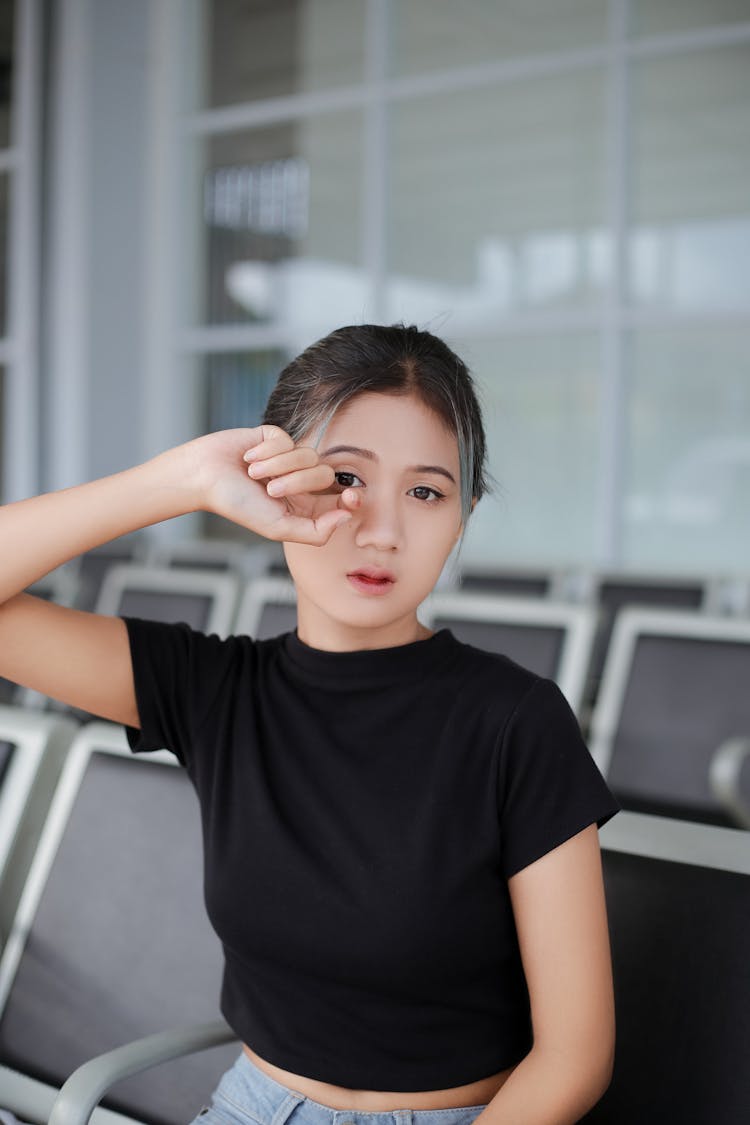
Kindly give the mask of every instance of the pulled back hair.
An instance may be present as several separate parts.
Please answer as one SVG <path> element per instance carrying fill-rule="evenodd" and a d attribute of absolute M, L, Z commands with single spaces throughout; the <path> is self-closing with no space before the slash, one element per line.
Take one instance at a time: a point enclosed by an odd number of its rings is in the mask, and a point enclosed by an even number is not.
<path fill-rule="evenodd" d="M 490 487 L 486 459 L 486 439 L 475 386 L 467 366 L 441 339 L 414 326 L 356 325 L 341 327 L 308 347 L 282 370 L 269 398 L 262 421 L 283 428 L 295 442 L 314 433 L 313 445 L 317 448 L 336 410 L 361 393 L 415 394 L 434 411 L 457 440 L 460 464 L 462 521 L 465 529 L 474 496 L 478 501 Z"/>

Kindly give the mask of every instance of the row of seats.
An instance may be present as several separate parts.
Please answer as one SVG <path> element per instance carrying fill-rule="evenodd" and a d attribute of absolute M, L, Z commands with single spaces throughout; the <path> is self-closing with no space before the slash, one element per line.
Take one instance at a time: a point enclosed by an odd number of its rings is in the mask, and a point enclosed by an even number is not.
<path fill-rule="evenodd" d="M 750 615 L 750 572 L 708 576 L 704 578 L 663 574 L 604 571 L 591 568 L 546 569 L 499 566 L 488 568 L 460 565 L 447 567 L 437 583 L 440 589 L 536 598 L 596 606 L 602 616 L 611 619 L 623 605 L 633 604 L 702 610 L 710 615 Z M 245 579 L 263 576 L 288 575 L 281 544 L 257 540 L 250 546 L 234 540 L 211 539 L 185 540 L 169 543 L 152 541 L 147 528 L 107 544 L 76 559 L 56 573 L 64 596 L 66 592 L 78 608 L 94 609 L 103 576 L 112 564 L 130 562 L 148 565 L 233 572 Z"/>
<path fill-rule="evenodd" d="M 750 698 L 744 688 L 750 677 L 750 619 L 711 615 L 696 609 L 629 607 L 619 610 L 606 651 L 601 652 L 598 614 L 594 608 L 541 598 L 517 598 L 478 592 L 437 590 L 421 605 L 420 618 L 433 629 L 448 627 L 460 640 L 507 655 L 540 674 L 556 680 L 576 713 L 595 761 L 626 809 L 750 829 Z M 241 633 L 263 639 L 296 627 L 295 587 L 287 577 L 257 577 L 244 582 L 235 572 L 122 563 L 111 565 L 104 574 L 94 608 L 99 612 L 187 622 L 193 627 L 222 635 Z M 50 702 L 28 690 L 15 694 L 9 685 L 8 700 L 34 708 L 50 707 Z M 592 678 L 600 685 L 592 698 Z"/>
<path fill-rule="evenodd" d="M 112 1090 L 93 1118 L 99 1125 L 177 1125 L 194 1117 L 240 1047 L 218 1016 L 222 951 L 206 919 L 201 893 L 201 846 L 198 804 L 188 779 L 170 754 L 130 755 L 121 726 L 96 721 L 78 727 L 71 719 L 0 707 L 0 740 L 6 748 L 15 796 L 0 814 L 4 833 L 0 853 L 0 1106 L 36 1125 L 83 1124 L 104 1090 Z M 750 851 L 745 832 L 623 811 L 599 832 L 611 937 L 618 1030 L 614 1080 L 600 1104 L 583 1119 L 591 1125 L 630 1125 L 636 1121 L 688 1121 L 693 1125 L 741 1125 L 750 1104 L 750 1071 L 745 1058 L 750 1027 L 750 974 L 746 971 Z M 154 1039 L 79 1071 L 87 1059 L 178 1026 L 181 1034 Z M 29 826 L 39 815 L 41 790 L 49 808 L 34 833 Z M 145 1071 L 158 1059 L 175 1059 Z"/>
<path fill-rule="evenodd" d="M 750 616 L 750 574 L 736 574 L 700 578 L 573 569 L 551 570 L 494 567 L 489 569 L 447 567 L 438 582 L 438 590 L 489 594 L 524 599 L 539 599 L 594 608 L 597 624 L 586 692 L 588 704 L 595 698 L 613 626 L 620 610 L 629 605 L 695 610 L 711 616 Z M 169 544 L 153 542 L 147 529 L 115 541 L 74 560 L 54 576 L 56 598 L 82 609 L 95 609 L 104 574 L 111 565 L 124 562 L 234 573 L 243 581 L 262 576 L 289 576 L 280 544 L 259 541 L 250 547 L 233 540 L 187 540 Z"/>
<path fill-rule="evenodd" d="M 501 568 L 481 569 L 470 567 L 459 572 L 454 583 L 464 589 L 521 596 L 544 597 L 583 604 L 595 604 L 614 612 L 623 605 L 634 602 L 667 606 L 702 609 L 713 614 L 741 615 L 750 613 L 750 578 L 746 575 L 716 575 L 705 579 L 626 572 L 602 572 L 595 570 L 535 570 Z"/>

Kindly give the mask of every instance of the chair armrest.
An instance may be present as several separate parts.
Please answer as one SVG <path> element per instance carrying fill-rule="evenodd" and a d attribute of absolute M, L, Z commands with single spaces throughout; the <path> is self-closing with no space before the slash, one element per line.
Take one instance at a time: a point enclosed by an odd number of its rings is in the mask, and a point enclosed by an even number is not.
<path fill-rule="evenodd" d="M 80 1066 L 64 1083 L 54 1103 L 48 1125 L 86 1125 L 93 1111 L 109 1088 L 118 1081 L 167 1061 L 229 1042 L 238 1037 L 222 1019 L 210 1022 L 162 1032 L 129 1043 L 88 1061 Z"/>
<path fill-rule="evenodd" d="M 739 789 L 740 775 L 744 759 L 750 754 L 750 737 L 734 737 L 727 740 L 719 746 L 712 756 L 709 767 L 709 780 L 712 792 L 715 797 L 734 819 L 738 828 L 750 829 L 750 808 L 744 800 Z"/>

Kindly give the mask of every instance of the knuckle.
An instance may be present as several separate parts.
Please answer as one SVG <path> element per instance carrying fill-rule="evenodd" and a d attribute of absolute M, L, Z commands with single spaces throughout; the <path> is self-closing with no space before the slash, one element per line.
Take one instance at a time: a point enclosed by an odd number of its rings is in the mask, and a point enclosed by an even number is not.
<path fill-rule="evenodd" d="M 263 441 L 271 441 L 282 449 L 290 449 L 294 447 L 294 443 L 287 433 L 280 427 L 273 424 L 264 424 L 262 428 L 263 436 Z"/>
<path fill-rule="evenodd" d="M 306 446 L 297 446 L 297 451 L 300 456 L 302 462 L 305 467 L 314 467 L 318 462 L 318 454 L 312 447 Z"/>

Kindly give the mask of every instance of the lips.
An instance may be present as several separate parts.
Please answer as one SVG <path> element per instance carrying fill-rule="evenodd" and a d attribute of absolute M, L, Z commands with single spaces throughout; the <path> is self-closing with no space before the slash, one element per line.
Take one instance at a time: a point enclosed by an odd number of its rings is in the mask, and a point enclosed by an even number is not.
<path fill-rule="evenodd" d="M 388 595 L 396 580 L 395 576 L 389 571 L 382 568 L 368 566 L 359 568 L 355 571 L 348 573 L 347 579 L 351 586 L 361 595 L 367 597 L 379 597 Z"/>
<path fill-rule="evenodd" d="M 349 573 L 348 577 L 355 577 L 375 583 L 395 582 L 395 576 L 389 571 L 382 568 L 372 567 L 363 567 Z"/>

